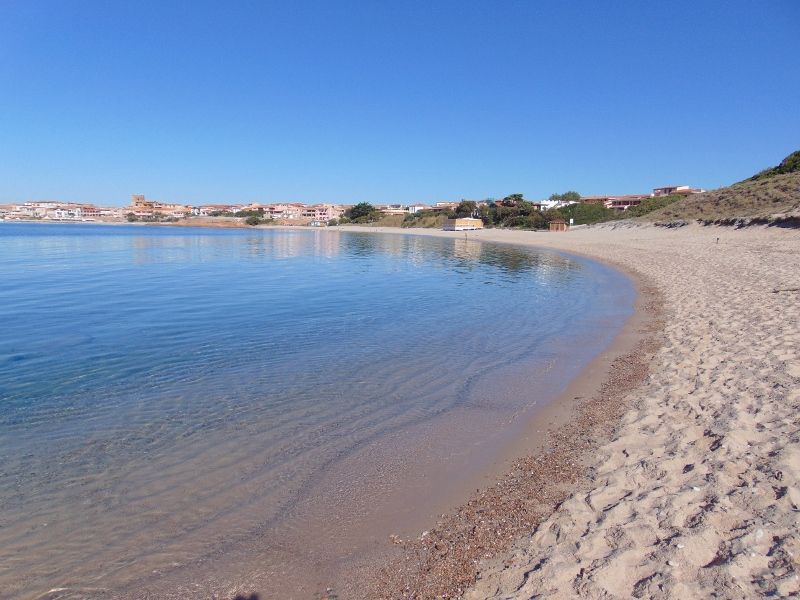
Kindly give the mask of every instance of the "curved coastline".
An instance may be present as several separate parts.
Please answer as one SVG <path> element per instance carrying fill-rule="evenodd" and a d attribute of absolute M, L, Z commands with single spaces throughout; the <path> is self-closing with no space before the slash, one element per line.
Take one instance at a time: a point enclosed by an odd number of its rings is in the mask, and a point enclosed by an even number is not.
<path fill-rule="evenodd" d="M 446 596 L 474 600 L 526 597 L 548 598 L 707 597 L 747 598 L 765 595 L 788 596 L 800 593 L 797 557 L 800 541 L 795 519 L 800 496 L 795 482 L 800 478 L 796 414 L 800 407 L 797 343 L 800 339 L 800 305 L 796 300 L 798 232 L 764 226 L 741 231 L 692 225 L 676 230 L 622 224 L 548 235 L 508 231 L 480 235 L 588 255 L 642 275 L 654 293 L 652 307 L 661 313 L 649 326 L 650 347 L 640 348 L 640 371 L 622 383 L 612 374 L 603 390 L 621 389 L 619 408 L 609 423 L 611 427 L 580 467 L 585 476 L 569 478 L 556 508 L 518 529 L 521 535 L 454 571 L 435 567 L 462 553 L 463 538 L 448 536 L 457 518 L 442 519 L 443 541 L 427 549 L 412 545 L 412 550 L 435 552 L 435 561 L 388 565 L 373 596 L 384 598 Z M 514 465 L 521 481 L 527 480 L 526 469 L 538 463 L 524 460 Z M 424 584 L 413 588 L 413 579 L 396 575 L 414 571 L 424 574 Z M 500 497 L 511 488 L 501 480 L 494 495 Z M 486 492 L 478 494 L 461 509 L 468 510 Z M 498 503 L 501 519 L 511 511 Z M 515 484 L 513 469 L 506 480 Z"/>
<path fill-rule="evenodd" d="M 443 463 L 436 467 L 423 470 L 423 474 L 431 475 L 440 474 L 448 477 L 435 480 L 435 489 L 437 496 L 434 503 L 430 499 L 419 502 L 419 498 L 409 497 L 409 504 L 411 508 L 416 507 L 418 514 L 408 521 L 414 520 L 415 525 L 403 528 L 402 524 L 399 529 L 394 529 L 399 520 L 392 515 L 385 523 L 376 520 L 369 532 L 372 537 L 370 541 L 373 549 L 377 546 L 386 546 L 387 528 L 391 527 L 405 537 L 411 533 L 418 533 L 438 512 L 438 508 L 444 510 L 461 502 L 468 494 L 471 488 L 467 483 L 475 479 L 476 486 L 484 487 L 486 479 L 486 472 L 493 466 L 489 463 L 502 452 L 493 452 L 505 448 L 505 444 L 518 436 L 529 412 L 524 410 L 515 419 L 514 424 L 510 427 L 503 425 L 502 430 L 507 432 L 493 437 L 502 437 L 502 445 L 483 440 L 474 448 L 475 438 L 470 438 L 462 434 L 460 438 L 451 438 L 462 440 L 454 447 L 450 447 L 440 444 L 434 448 L 428 449 L 427 456 L 424 460 L 431 464 Z M 185 565 L 185 569 L 176 567 L 174 572 L 170 571 L 163 574 L 164 587 L 157 583 L 150 589 L 149 581 L 138 579 L 131 585 L 119 590 L 127 597 L 137 597 L 144 591 L 150 592 L 155 597 L 168 597 L 163 594 L 170 584 L 193 579 L 201 588 L 203 584 L 203 578 L 200 569 L 195 570 L 195 566 L 200 565 L 202 561 L 196 562 L 192 561 Z M 607 329 L 602 329 L 603 322 L 595 319 L 578 319 L 578 323 L 583 323 L 586 331 L 591 331 L 594 320 L 602 328 L 597 330 L 606 332 L 592 337 L 581 357 L 579 364 L 583 364 L 588 358 L 606 344 L 609 337 L 615 333 L 621 321 L 621 315 L 614 315 L 613 311 L 607 315 L 610 319 Z M 542 399 L 549 401 L 556 395 L 557 389 L 550 389 L 550 383 L 555 382 L 560 386 L 565 381 L 573 376 L 573 372 L 558 367 L 559 362 L 564 365 L 569 364 L 562 359 L 570 355 L 564 353 L 564 349 L 571 351 L 570 338 L 562 341 L 559 354 L 556 348 L 546 362 L 550 362 L 555 357 L 561 357 L 551 372 L 558 374 L 539 391 L 537 384 L 537 392 L 535 398 L 541 404 Z M 229 573 L 232 581 L 248 583 L 249 579 L 245 577 L 236 577 L 237 569 L 226 570 L 226 565 L 230 564 L 236 555 L 247 551 L 245 547 L 237 548 L 228 543 L 224 552 L 210 555 L 202 555 L 207 559 L 206 564 L 213 564 L 215 568 L 220 567 L 215 574 L 224 579 Z M 458 411 L 458 414 L 450 415 L 456 419 L 444 418 L 440 419 L 426 427 L 419 437 L 427 436 L 432 439 L 449 439 L 448 436 L 459 429 L 459 424 L 464 422 L 464 411 Z M 524 386 L 504 386 L 500 380 L 509 374 L 504 371 L 502 376 L 491 377 L 481 388 L 480 392 L 476 398 L 499 399 L 499 405 L 503 405 L 502 398 L 507 398 L 502 394 L 511 393 L 507 396 L 510 400 L 516 391 L 525 390 Z M 539 373 L 537 361 L 528 361 L 516 363 L 512 361 L 518 368 L 511 374 L 513 379 L 521 383 L 528 379 L 527 373 Z M 316 537 L 306 537 L 307 546 L 297 546 L 298 550 L 321 555 L 320 548 L 330 553 L 330 547 L 325 548 L 326 543 L 322 541 L 321 531 L 317 530 Z M 598 268 L 597 279 L 590 277 L 589 281 L 594 281 L 594 285 L 584 290 L 591 295 L 591 290 L 595 290 L 606 282 L 614 282 L 606 285 L 615 285 L 621 278 L 610 273 L 606 270 Z M 478 428 L 472 427 L 469 431 L 479 433 L 492 421 L 487 420 L 487 414 L 478 406 L 478 411 L 470 407 L 470 425 L 478 424 Z M 384 486 L 393 480 L 390 476 L 387 480 L 381 472 L 377 477 L 372 475 L 373 471 L 369 471 L 370 475 L 364 475 L 363 479 L 369 477 L 373 486 Z M 336 510 L 353 512 L 358 520 L 359 511 L 357 506 L 361 500 L 356 493 L 359 502 L 349 505 L 340 502 Z M 312 578 L 317 579 L 317 571 L 311 570 L 304 584 L 296 589 L 310 593 Z M 451 454 L 453 450 L 459 455 L 475 457 L 475 462 L 466 461 L 462 458 L 458 464 L 459 468 L 447 467 L 454 464 Z M 398 488 L 414 487 L 401 475 L 397 480 Z M 336 537 L 339 546 L 335 548 L 337 553 L 344 554 L 343 549 L 347 542 Z M 626 285 L 625 293 L 620 295 L 620 299 L 625 296 L 626 307 L 632 296 Z M 324 232 L 305 230 L 312 237 L 320 237 L 315 234 Z M 363 523 L 357 522 L 356 530 L 361 530 L 366 528 Z M 262 581 L 260 575 L 252 583 L 255 587 Z M 556 262 L 563 262 L 563 259 L 557 258 L 555 253 L 546 252 L 556 258 Z M 408 468 L 412 473 L 415 469 L 414 463 L 410 463 Z M 437 245 L 451 246 L 450 242 L 432 244 Z M 320 576 L 321 581 L 331 581 L 331 578 Z M 391 240 L 384 238 L 387 242 L 381 242 L 394 244 L 397 240 Z M 447 452 L 436 452 L 440 445 Z M 518 296 L 518 301 L 522 301 L 526 296 Z M 585 301 L 579 304 L 585 308 L 587 303 Z M 418 490 L 425 491 L 424 486 L 420 486 Z M 446 473 L 448 468 L 452 469 L 452 473 Z M 331 536 L 325 536 L 326 539 L 335 539 Z M 508 248 L 503 253 L 507 253 L 512 249 Z M 414 344 L 414 337 L 409 339 Z M 249 553 L 257 558 L 256 553 Z M 183 572 L 188 577 L 181 577 Z M 576 347 L 581 355 L 580 347 Z M 480 349 L 476 355 L 480 357 Z M 402 510 L 408 508 L 401 505 Z M 602 314 L 607 314 L 604 308 Z M 433 510 L 427 510 L 433 505 Z M 419 518 L 424 514 L 424 520 Z M 477 243 L 473 247 L 480 247 Z M 533 379 L 538 379 L 538 374 Z M 392 446 L 393 442 L 386 445 Z M 584 293 L 583 298 L 588 297 Z M 515 377 L 518 373 L 521 377 Z M 254 590 L 259 591 L 257 586 Z M 508 347 L 506 351 L 512 349 Z M 339 580 L 337 576 L 337 586 Z M 300 597 L 304 597 L 301 592 Z"/>
<path fill-rule="evenodd" d="M 693 225 L 677 230 L 619 225 L 594 227 L 563 234 L 494 230 L 468 234 L 472 240 L 541 248 L 603 262 L 633 278 L 638 288 L 636 310 L 610 348 L 594 359 L 547 410 L 539 410 L 527 430 L 496 468 L 497 482 L 484 481 L 474 494 L 452 499 L 454 508 L 422 536 L 373 546 L 376 551 L 394 550 L 388 561 L 377 567 L 375 560 L 340 569 L 333 591 L 336 597 L 407 598 L 459 597 L 469 600 L 519 597 L 653 597 L 667 586 L 683 597 L 754 597 L 765 590 L 773 595 L 798 593 L 796 551 L 800 546 L 795 514 L 800 502 L 796 415 L 800 407 L 797 343 L 800 339 L 800 304 L 795 303 L 797 232 L 764 227 L 742 231 Z M 361 228 L 364 232 L 463 238 L 463 234 L 425 230 Z M 547 443 L 536 445 L 534 437 L 549 427 Z M 307 582 L 321 597 L 329 596 L 325 589 Z M 479 552 L 463 552 L 477 539 Z M 250 593 L 256 589 L 245 584 L 235 592 Z"/>
<path fill-rule="evenodd" d="M 419 537 L 405 540 L 393 536 L 391 540 L 403 550 L 381 561 L 381 565 L 361 564 L 346 574 L 344 586 L 334 590 L 344 597 L 397 598 L 425 598 L 458 597 L 478 578 L 478 562 L 499 558 L 511 550 L 512 544 L 534 527 L 574 490 L 586 482 L 590 468 L 592 452 L 609 440 L 628 405 L 622 400 L 625 394 L 642 383 L 648 373 L 648 363 L 657 345 L 657 337 L 662 328 L 659 292 L 645 275 L 615 261 L 601 259 L 591 253 L 552 247 L 539 243 L 535 236 L 548 235 L 534 232 L 511 232 L 530 236 L 535 239 L 507 239 L 503 229 L 468 233 L 469 239 L 487 243 L 541 249 L 605 264 L 628 278 L 635 287 L 634 309 L 609 344 L 574 376 L 563 390 L 530 417 L 523 432 L 507 446 L 474 493 L 452 499 L 451 509 Z M 464 234 L 434 230 L 378 228 L 345 226 L 341 230 L 370 233 L 459 238 Z"/>
<path fill-rule="evenodd" d="M 536 406 L 514 431 L 492 436 L 492 441 L 483 443 L 483 456 L 472 456 L 482 461 L 482 465 L 467 464 L 450 456 L 443 462 L 441 454 L 453 451 L 445 445 L 433 447 L 425 465 L 411 466 L 395 481 L 404 491 L 391 497 L 390 506 L 381 506 L 368 518 L 352 524 L 355 529 L 341 536 L 341 561 L 318 563 L 312 588 L 315 598 L 395 598 L 396 581 L 385 575 L 404 561 L 403 556 L 411 553 L 415 563 L 421 554 L 413 543 L 422 540 L 427 547 L 439 543 L 438 533 L 460 535 L 464 528 L 472 528 L 477 520 L 465 517 L 462 509 L 469 504 L 475 490 L 486 490 L 499 478 L 508 487 L 508 474 L 517 468 L 518 462 L 531 456 L 543 456 L 544 449 L 549 449 L 547 456 L 556 465 L 543 471 L 533 485 L 548 496 L 548 501 L 555 499 L 566 489 L 569 466 L 578 461 L 578 447 L 565 443 L 568 438 L 580 439 L 585 446 L 599 432 L 586 426 L 587 418 L 604 427 L 609 424 L 600 405 L 593 406 L 594 414 L 579 415 L 585 400 L 604 386 L 606 371 L 620 372 L 619 358 L 629 353 L 640 341 L 650 313 L 644 310 L 644 300 L 650 298 L 641 278 L 586 254 L 542 248 L 546 252 L 608 267 L 634 284 L 634 311 L 615 332 L 612 339 L 575 374 L 571 374 L 562 390 L 553 390 L 544 394 L 545 403 Z M 423 582 L 419 571 L 404 564 L 398 567 L 407 580 L 399 586 L 410 591 L 408 597 L 423 597 L 434 588 L 437 598 L 447 591 L 447 582 L 453 581 L 452 572 L 460 568 L 449 564 L 450 574 L 439 573 L 419 591 L 407 582 Z M 422 427 L 420 437 L 451 439 L 454 435 L 447 428 L 459 428 L 459 415 L 448 414 Z M 340 231 L 352 233 L 413 235 L 421 232 L 397 229 L 344 227 Z M 509 521 L 510 511 L 492 509 L 497 521 L 482 521 L 493 527 Z M 456 515 L 460 525 L 432 526 L 438 517 Z M 499 240 L 481 240 L 493 245 L 532 249 L 529 245 Z M 361 538 L 355 555 L 347 556 L 347 545 L 354 538 Z M 532 487 L 518 487 L 514 501 L 518 502 Z M 458 238 L 463 236 L 426 231 L 429 236 Z M 611 394 L 605 393 L 602 400 L 608 406 Z M 567 431 L 581 417 L 581 426 Z M 241 591 L 247 593 L 258 588 L 243 587 Z M 437 481 L 433 489 L 429 485 L 431 480 Z M 463 448 L 471 444 L 465 438 Z M 315 230 L 323 236 L 326 230 Z M 551 477 L 554 468 L 558 477 Z"/>

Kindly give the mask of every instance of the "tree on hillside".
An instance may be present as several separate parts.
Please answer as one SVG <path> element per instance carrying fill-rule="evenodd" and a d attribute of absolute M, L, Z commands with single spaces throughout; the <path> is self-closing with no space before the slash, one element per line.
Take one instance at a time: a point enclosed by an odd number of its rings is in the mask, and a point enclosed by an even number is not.
<path fill-rule="evenodd" d="M 555 201 L 562 205 L 569 204 L 575 202 L 580 202 L 581 198 L 580 194 L 574 191 L 568 191 L 562 194 L 554 193 L 549 198 L 550 201 Z"/>
<path fill-rule="evenodd" d="M 524 200 L 522 194 L 512 194 L 501 201 L 490 205 L 481 207 L 479 214 L 486 227 L 506 227 L 528 229 L 541 229 L 547 227 L 548 221 L 541 211 L 531 202 Z"/>
<path fill-rule="evenodd" d="M 503 198 L 501 202 L 504 206 L 515 206 L 519 202 L 524 201 L 523 194 L 515 193 L 516 194 L 511 194 Z"/>
<path fill-rule="evenodd" d="M 455 217 L 471 217 L 475 215 L 477 211 L 477 203 L 474 201 L 462 200 L 456 208 L 455 211 Z"/>
<path fill-rule="evenodd" d="M 345 214 L 347 218 L 354 221 L 361 218 L 370 217 L 376 210 L 374 206 L 366 202 L 362 202 L 348 209 Z"/>
<path fill-rule="evenodd" d="M 478 207 L 478 216 L 483 222 L 485 227 L 492 227 L 494 224 L 494 217 L 495 205 L 493 200 L 491 204 L 485 204 Z"/>
<path fill-rule="evenodd" d="M 520 215 L 525 216 L 529 216 L 538 211 L 538 209 L 530 202 L 523 200 L 518 202 L 516 207 Z"/>
<path fill-rule="evenodd" d="M 517 215 L 507 218 L 502 226 L 525 229 L 541 229 L 547 226 L 548 221 L 542 213 L 535 210 L 523 215 L 520 211 Z"/>

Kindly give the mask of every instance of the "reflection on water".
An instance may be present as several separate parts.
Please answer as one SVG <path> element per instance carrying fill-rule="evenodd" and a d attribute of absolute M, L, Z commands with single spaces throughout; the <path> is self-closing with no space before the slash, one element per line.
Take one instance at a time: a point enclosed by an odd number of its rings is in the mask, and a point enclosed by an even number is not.
<path fill-rule="evenodd" d="M 348 234 L 341 245 L 344 251 L 355 257 L 365 257 L 375 253 L 379 253 L 406 257 L 415 264 L 426 265 L 434 262 L 450 269 L 467 270 L 491 267 L 496 269 L 511 278 L 523 276 L 527 273 L 535 272 L 540 279 L 551 277 L 567 277 L 574 269 L 579 269 L 580 265 L 573 260 L 559 254 L 534 252 L 519 247 L 488 244 L 470 238 L 428 238 L 420 236 L 380 235 L 366 233 L 362 234 Z"/>
<path fill-rule="evenodd" d="M 554 361 L 554 344 L 577 332 L 588 332 L 573 353 L 576 364 L 603 347 L 630 309 L 631 287 L 618 274 L 593 263 L 556 254 L 480 243 L 474 240 L 322 231 L 222 230 L 64 225 L 2 224 L 0 238 L 0 514 L 0 594 L 42 593 L 57 586 L 129 590 L 155 574 L 177 571 L 244 539 L 249 547 L 282 547 L 277 525 L 287 523 L 313 483 L 364 444 L 377 442 L 468 405 L 501 417 L 527 407 L 530 395 L 495 398 L 481 390 L 488 376 L 530 361 Z"/>

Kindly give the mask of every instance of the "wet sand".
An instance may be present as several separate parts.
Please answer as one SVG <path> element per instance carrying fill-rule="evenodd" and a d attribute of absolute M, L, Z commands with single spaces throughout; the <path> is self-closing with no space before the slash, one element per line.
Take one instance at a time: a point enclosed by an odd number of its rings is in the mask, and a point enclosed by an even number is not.
<path fill-rule="evenodd" d="M 677 230 L 624 226 L 591 228 L 559 234 L 486 230 L 467 234 L 470 238 L 541 246 L 585 254 L 636 273 L 651 293 L 649 304 L 654 316 L 634 351 L 614 364 L 599 391 L 578 403 L 573 421 L 551 431 L 547 447 L 522 459 L 492 487 L 475 493 L 460 509 L 441 518 L 426 534 L 406 543 L 402 559 L 388 563 L 374 579 L 368 597 L 395 598 L 463 597 L 473 600 L 492 598 L 679 598 L 785 596 L 800 593 L 798 578 L 800 486 L 800 424 L 796 418 L 800 407 L 800 266 L 800 232 L 766 227 L 739 230 L 688 226 Z M 423 235 L 465 235 L 419 231 Z"/>

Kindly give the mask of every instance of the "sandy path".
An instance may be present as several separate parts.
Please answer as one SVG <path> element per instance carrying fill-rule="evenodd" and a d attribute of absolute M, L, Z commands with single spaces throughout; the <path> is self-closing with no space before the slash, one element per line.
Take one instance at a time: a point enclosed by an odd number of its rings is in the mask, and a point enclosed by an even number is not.
<path fill-rule="evenodd" d="M 751 598 L 765 595 L 784 596 L 800 593 L 800 293 L 800 232 L 774 229 L 734 230 L 691 226 L 674 231 L 656 228 L 576 230 L 567 234 L 534 234 L 519 232 L 483 232 L 479 237 L 570 249 L 621 265 L 643 274 L 660 289 L 665 300 L 665 341 L 651 365 L 651 376 L 633 395 L 634 408 L 626 413 L 617 434 L 597 455 L 591 478 L 513 550 L 513 555 L 481 565 L 479 581 L 464 597 L 470 600 L 493 598 Z"/>

